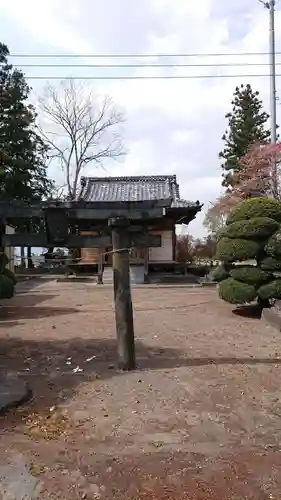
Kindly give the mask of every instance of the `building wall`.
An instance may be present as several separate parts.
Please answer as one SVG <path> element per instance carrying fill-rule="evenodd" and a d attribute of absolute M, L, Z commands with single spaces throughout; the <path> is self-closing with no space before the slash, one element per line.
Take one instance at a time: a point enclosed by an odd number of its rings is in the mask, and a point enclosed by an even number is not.
<path fill-rule="evenodd" d="M 81 259 L 80 263 L 85 264 L 89 264 L 98 263 L 99 256 L 99 252 L 98 248 L 81 248 Z M 92 231 L 84 231 L 80 234 L 85 236 L 88 235 L 93 235 L 97 234 L 96 232 Z"/>
<path fill-rule="evenodd" d="M 149 248 L 149 262 L 173 262 L 173 230 L 165 231 L 151 231 L 151 234 L 161 235 L 161 247 Z M 81 248 L 81 264 L 98 264 L 99 255 L 98 248 L 86 249 L 88 248 Z M 143 248 L 133 248 L 131 251 L 130 262 L 135 264 L 139 263 L 143 263 L 145 251 Z M 81 232 L 82 235 L 92 235 L 96 233 L 90 231 L 86 232 Z M 106 259 L 110 265 L 112 261 L 112 255 L 109 255 L 107 259 Z M 105 257 L 103 255 L 103 261 L 105 261 Z"/>
<path fill-rule="evenodd" d="M 173 262 L 173 231 L 169 230 L 170 231 L 153 231 L 152 233 L 156 235 L 161 235 L 161 247 L 149 248 L 149 262 Z"/>

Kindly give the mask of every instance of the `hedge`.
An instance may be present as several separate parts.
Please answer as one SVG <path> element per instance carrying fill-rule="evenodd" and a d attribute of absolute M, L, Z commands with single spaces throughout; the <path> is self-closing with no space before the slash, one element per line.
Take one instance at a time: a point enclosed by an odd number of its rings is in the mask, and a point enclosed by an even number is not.
<path fill-rule="evenodd" d="M 261 248 L 261 244 L 254 240 L 234 239 L 223 237 L 217 244 L 216 259 L 226 262 L 243 261 L 255 258 L 259 252 Z"/>
<path fill-rule="evenodd" d="M 253 198 L 247 199 L 238 204 L 232 211 L 228 217 L 226 223 L 228 225 L 242 220 L 254 218 L 259 217 L 268 217 L 278 222 L 281 222 L 281 203 L 277 200 L 266 197 L 257 197 Z"/>
<path fill-rule="evenodd" d="M 263 299 L 265 300 L 274 299 L 281 299 L 281 279 L 277 278 L 269 283 L 262 286 L 258 289 L 258 296 Z"/>
<path fill-rule="evenodd" d="M 281 272 L 281 261 L 278 261 L 278 260 L 271 257 L 265 257 L 260 263 L 261 270 L 262 269 L 268 271 L 277 272 Z"/>
<path fill-rule="evenodd" d="M 5 268 L 3 272 L 3 276 L 4 275 L 10 279 L 13 283 L 15 286 L 17 282 L 17 279 L 15 275 L 10 269 L 6 268 Z"/>
<path fill-rule="evenodd" d="M 0 298 L 3 299 L 9 299 L 13 297 L 14 295 L 14 291 L 15 289 L 13 281 L 11 279 L 4 275 L 0 275 Z"/>
<path fill-rule="evenodd" d="M 230 276 L 236 280 L 255 286 L 257 288 L 263 284 L 268 282 L 273 279 L 273 275 L 255 266 L 245 265 L 246 266 L 241 265 L 236 267 L 230 271 Z"/>
<path fill-rule="evenodd" d="M 211 275 L 214 281 L 220 282 L 230 277 L 229 271 L 227 271 L 223 265 L 220 265 L 213 271 Z"/>
<path fill-rule="evenodd" d="M 232 304 L 242 304 L 251 302 L 257 298 L 257 292 L 254 286 L 243 283 L 236 280 L 232 278 L 227 279 L 222 281 L 219 285 L 219 297 L 224 300 Z"/>
<path fill-rule="evenodd" d="M 245 238 L 266 239 L 271 236 L 276 232 L 280 225 L 275 220 L 268 217 L 254 217 L 249 220 L 246 219 L 232 223 L 225 228 L 222 235 L 229 238 Z"/>
<path fill-rule="evenodd" d="M 267 243 L 265 247 L 265 251 L 268 255 L 272 257 L 281 258 L 281 232 L 277 230 L 271 237 Z"/>

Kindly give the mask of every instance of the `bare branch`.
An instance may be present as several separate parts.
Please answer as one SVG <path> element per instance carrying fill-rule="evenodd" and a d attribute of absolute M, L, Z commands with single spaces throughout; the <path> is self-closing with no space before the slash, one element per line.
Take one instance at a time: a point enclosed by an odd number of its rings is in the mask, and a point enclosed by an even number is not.
<path fill-rule="evenodd" d="M 103 167 L 105 160 L 115 160 L 123 157 L 126 153 L 123 146 L 121 125 L 124 121 L 124 114 L 116 108 L 111 98 L 106 96 L 102 99 L 96 97 L 82 84 L 76 84 L 73 80 L 60 82 L 59 87 L 47 86 L 43 95 L 39 100 L 39 104 L 47 125 L 41 128 L 41 135 L 50 147 L 50 161 L 58 161 L 64 173 L 69 197 L 74 200 L 77 195 L 78 185 L 84 168 L 89 164 L 96 164 Z"/>

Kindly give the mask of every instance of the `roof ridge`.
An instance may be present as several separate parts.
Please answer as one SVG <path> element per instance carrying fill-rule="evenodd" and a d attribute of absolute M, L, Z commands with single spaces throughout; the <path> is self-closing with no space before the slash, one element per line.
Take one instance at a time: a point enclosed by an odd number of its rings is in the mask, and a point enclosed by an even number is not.
<path fill-rule="evenodd" d="M 143 176 L 115 176 L 97 177 L 85 176 L 81 177 L 81 184 L 83 185 L 95 182 L 137 182 L 144 181 L 142 182 L 161 181 L 168 181 L 172 182 L 172 181 L 176 182 L 176 175 L 145 175 Z"/>

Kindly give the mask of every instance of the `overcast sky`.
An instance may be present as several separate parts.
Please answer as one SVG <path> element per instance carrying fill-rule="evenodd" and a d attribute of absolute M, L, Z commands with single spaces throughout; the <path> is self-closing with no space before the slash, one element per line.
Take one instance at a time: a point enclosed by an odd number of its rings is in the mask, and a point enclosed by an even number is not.
<path fill-rule="evenodd" d="M 247 75 L 259 74 L 268 75 L 268 55 L 237 56 L 239 53 L 268 52 L 268 12 L 258 0 L 49 0 L 44 2 L 37 0 L 0 0 L 0 23 L 1 41 L 7 44 L 12 54 L 58 54 L 62 55 L 119 54 L 226 54 L 222 57 L 153 58 L 148 62 L 186 63 L 202 65 L 198 67 L 155 69 L 98 69 L 50 68 L 46 69 L 23 68 L 27 76 L 60 77 L 98 75 L 102 76 L 175 74 L 186 75 L 218 75 L 214 78 L 168 80 L 122 80 L 92 81 L 88 82 L 97 93 L 110 94 L 117 103 L 125 109 L 127 117 L 124 138 L 129 154 L 122 164 L 114 162 L 107 165 L 108 175 L 177 174 L 182 197 L 191 200 L 199 200 L 207 206 L 220 193 L 220 164 L 217 156 L 222 146 L 221 137 L 226 125 L 224 115 L 231 107 L 230 103 L 236 84 L 249 83 L 260 92 L 268 112 L 269 108 L 269 77 L 255 78 Z M 18 67 L 30 63 L 97 63 L 96 59 L 82 58 L 34 59 L 13 58 L 12 62 Z M 276 50 L 281 52 L 281 0 L 276 4 Z M 190 226 L 190 231 L 196 236 L 202 236 L 202 214 Z M 106 63 L 139 63 L 139 59 L 108 59 Z M 30 79 L 30 83 L 39 94 L 44 81 Z M 241 66 L 208 67 L 204 64 L 237 64 Z M 98 171 L 93 167 L 89 173 L 93 175 L 104 175 L 104 171 Z M 277 89 L 281 96 L 281 79 L 277 76 Z M 241 75 L 224 79 L 223 75 Z M 280 124 L 280 107 L 278 102 L 278 120 Z M 248 66 L 257 62 L 261 66 Z M 281 60 L 281 56 L 277 55 L 277 62 Z"/>

